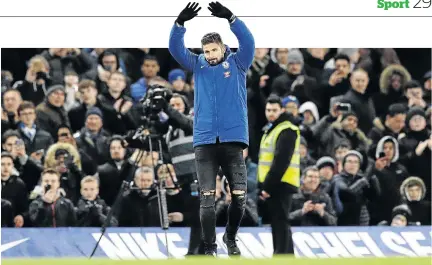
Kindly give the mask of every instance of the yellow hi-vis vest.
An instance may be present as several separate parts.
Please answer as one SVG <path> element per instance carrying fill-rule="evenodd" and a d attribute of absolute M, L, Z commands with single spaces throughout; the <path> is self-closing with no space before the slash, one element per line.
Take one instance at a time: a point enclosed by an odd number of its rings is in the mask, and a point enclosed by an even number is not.
<path fill-rule="evenodd" d="M 269 134 L 265 133 L 262 138 L 260 146 L 259 158 L 258 173 L 258 182 L 263 183 L 269 171 L 272 164 L 274 158 L 274 154 L 277 140 L 281 132 L 286 129 L 291 129 L 297 132 L 297 137 L 295 145 L 295 149 L 292 156 L 289 166 L 282 177 L 281 181 L 289 184 L 296 187 L 300 187 L 300 154 L 299 150 L 300 142 L 300 132 L 299 128 L 288 121 L 284 121 L 276 126 Z"/>

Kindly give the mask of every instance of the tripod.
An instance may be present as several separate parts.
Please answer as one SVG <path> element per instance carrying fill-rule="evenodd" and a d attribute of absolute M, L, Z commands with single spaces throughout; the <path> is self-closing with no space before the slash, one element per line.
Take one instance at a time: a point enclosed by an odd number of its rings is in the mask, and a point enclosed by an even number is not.
<path fill-rule="evenodd" d="M 89 258 L 90 260 L 95 253 L 106 231 L 107 226 L 109 225 L 113 215 L 119 206 L 122 198 L 123 193 L 129 190 L 156 190 L 158 199 L 159 216 L 161 228 L 164 230 L 165 236 L 165 242 L 168 258 L 170 255 L 168 244 L 167 231 L 169 227 L 168 209 L 167 205 L 166 194 L 167 189 L 178 189 L 178 183 L 173 177 L 171 172 L 167 166 L 168 173 L 175 187 L 167 187 L 165 178 L 160 179 L 155 177 L 155 180 L 154 184 L 149 188 L 132 187 L 132 182 L 135 174 L 129 174 L 127 180 L 123 181 L 112 207 L 109 212 L 105 221 L 101 228 L 101 235 L 94 248 Z M 159 160 L 163 166 L 164 165 L 162 147 L 161 136 L 157 134 L 146 134 L 142 132 L 137 132 L 133 138 L 139 138 L 143 142 L 148 141 L 150 156 L 152 156 L 153 152 L 152 139 L 156 139 L 158 141 L 159 153 Z M 139 164 L 143 157 L 145 152 L 145 149 L 140 149 L 133 164 L 134 168 L 139 168 Z M 154 172 L 156 166 L 152 158 L 152 168 L 155 176 L 158 174 Z"/>

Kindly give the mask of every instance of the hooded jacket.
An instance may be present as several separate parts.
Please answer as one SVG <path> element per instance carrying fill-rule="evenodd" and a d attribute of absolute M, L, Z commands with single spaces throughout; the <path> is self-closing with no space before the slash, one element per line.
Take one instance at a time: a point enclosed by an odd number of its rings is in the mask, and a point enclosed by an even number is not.
<path fill-rule="evenodd" d="M 206 144 L 215 144 L 218 137 L 220 142 L 238 142 L 243 143 L 245 147 L 249 145 L 247 110 L 247 100 L 246 77 L 247 72 L 253 61 L 255 50 L 255 42 L 251 33 L 244 23 L 237 17 L 234 22 L 230 24 L 230 28 L 237 38 L 239 43 L 239 49 L 233 54 L 227 45 L 223 60 L 220 64 L 213 66 L 209 64 L 205 58 L 204 54 L 197 55 L 189 51 L 184 44 L 184 35 L 187 29 L 175 23 L 172 28 L 170 35 L 169 46 L 169 50 L 172 55 L 184 68 L 194 73 L 195 88 L 194 107 L 194 147 Z"/>
<path fill-rule="evenodd" d="M 69 154 L 73 156 L 73 163 L 75 166 L 70 167 L 68 171 L 62 174 L 60 178 L 60 187 L 64 189 L 66 193 L 65 197 L 69 199 L 74 203 L 76 203 L 79 197 L 80 186 L 80 182 L 83 176 L 81 169 L 82 169 L 81 160 L 79 153 L 76 148 L 72 145 L 67 143 L 56 143 L 49 148 L 47 152 L 45 157 L 44 168 L 56 168 L 57 164 L 55 157 L 56 150 L 62 149 L 66 150 Z"/>
<path fill-rule="evenodd" d="M 303 113 L 302 114 L 306 111 L 310 111 L 312 114 L 315 120 L 314 124 L 318 122 L 320 120 L 319 118 L 319 114 L 318 109 L 315 103 L 311 101 L 307 101 L 301 105 L 299 109 L 299 113 Z"/>
<path fill-rule="evenodd" d="M 386 67 L 381 73 L 379 82 L 380 92 L 379 94 L 374 95 L 373 99 L 376 111 L 376 115 L 385 121 L 385 116 L 390 105 L 401 101 L 403 98 L 404 87 L 406 83 L 411 80 L 411 76 L 407 69 L 403 65 L 393 64 Z M 402 77 L 401 88 L 397 91 L 391 88 L 390 77 L 395 73 L 399 73 Z"/>
<path fill-rule="evenodd" d="M 402 203 L 402 198 L 399 192 L 399 188 L 402 183 L 409 175 L 405 167 L 398 162 L 399 156 L 399 149 L 397 140 L 390 136 L 385 136 L 378 142 L 375 154 L 375 158 L 378 159 L 380 152 L 383 152 L 385 142 L 391 140 L 394 146 L 394 155 L 391 161 L 390 165 L 381 170 L 373 169 L 373 172 L 379 181 L 382 192 L 378 200 L 370 202 L 369 207 L 371 218 L 371 224 L 373 225 L 377 224 L 383 220 L 391 220 L 392 209 L 396 206 Z"/>
<path fill-rule="evenodd" d="M 400 193 L 403 199 L 406 203 L 411 211 L 412 215 L 411 222 L 420 222 L 422 226 L 431 225 L 431 202 L 427 200 L 424 200 L 426 193 L 426 188 L 423 180 L 415 176 L 411 176 L 404 181 L 403 182 L 400 187 Z M 414 184 L 418 184 L 421 188 L 421 197 L 417 200 L 410 200 L 408 194 L 408 187 Z"/>

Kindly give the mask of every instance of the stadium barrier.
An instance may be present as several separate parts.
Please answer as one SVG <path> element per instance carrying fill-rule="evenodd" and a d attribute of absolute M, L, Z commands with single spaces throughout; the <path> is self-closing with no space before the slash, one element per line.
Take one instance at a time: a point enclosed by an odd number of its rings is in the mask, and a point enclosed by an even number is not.
<path fill-rule="evenodd" d="M 431 242 L 432 232 L 430 226 L 399 227 L 293 227 L 293 237 L 296 257 L 322 258 L 341 257 L 393 257 L 397 256 L 420 257 L 432 257 L 432 249 Z M 1 258 L 39 258 L 62 257 L 77 258 L 89 256 L 101 234 L 99 228 L 1 228 Z M 116 259 L 166 259 L 168 256 L 164 231 L 159 228 L 108 228 L 94 257 Z M 238 235 L 238 244 L 245 258 L 267 258 L 272 256 L 272 237 L 269 228 L 265 227 L 257 228 L 241 228 Z M 167 232 L 167 237 L 169 257 L 182 259 L 187 251 L 189 236 L 189 228 L 170 228 Z M 217 234 L 218 254 L 222 257 L 226 257 L 226 250 L 222 240 L 224 228 L 217 228 Z"/>

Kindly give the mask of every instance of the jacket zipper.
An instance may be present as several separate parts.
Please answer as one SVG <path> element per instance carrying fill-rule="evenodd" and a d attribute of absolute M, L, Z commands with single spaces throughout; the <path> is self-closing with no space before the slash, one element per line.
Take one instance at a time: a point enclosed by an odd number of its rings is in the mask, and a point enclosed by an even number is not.
<path fill-rule="evenodd" d="M 216 124 L 217 128 L 216 128 L 217 133 L 216 137 L 219 137 L 219 130 L 218 113 L 217 96 L 216 83 L 215 68 L 213 68 L 213 74 L 214 80 L 213 84 L 215 99 L 215 104 L 216 116 L 215 114 L 216 118 Z"/>
<path fill-rule="evenodd" d="M 55 212 L 55 206 L 56 202 L 54 202 L 51 206 L 52 211 L 52 215 L 53 227 L 56 227 Z"/>

